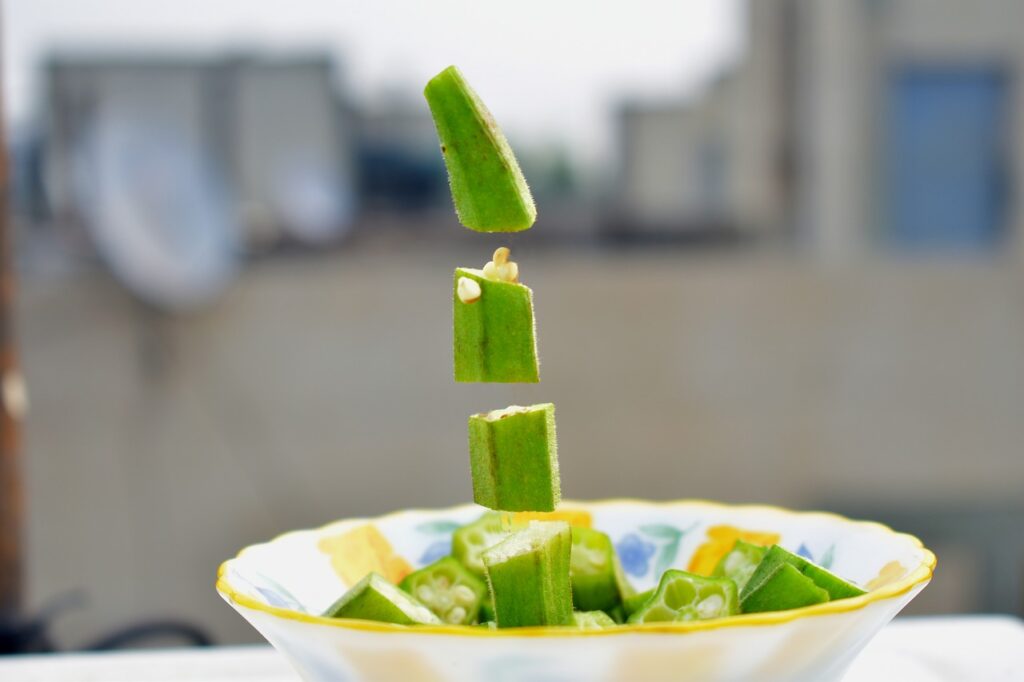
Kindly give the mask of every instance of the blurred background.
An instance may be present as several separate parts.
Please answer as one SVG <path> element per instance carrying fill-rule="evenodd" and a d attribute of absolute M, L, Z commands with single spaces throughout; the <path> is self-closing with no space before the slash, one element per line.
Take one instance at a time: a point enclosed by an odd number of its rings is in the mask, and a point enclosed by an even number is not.
<path fill-rule="evenodd" d="M 10 0 L 4 4 L 3 73 L 17 293 L 13 320 L 30 405 L 23 432 L 25 613 L 53 615 L 50 630 L 59 647 L 79 647 L 115 629 L 158 616 L 194 625 L 222 644 L 259 639 L 213 592 L 215 567 L 243 545 L 345 516 L 460 503 L 471 498 L 464 418 L 480 410 L 547 400 L 557 403 L 564 493 L 569 497 L 699 497 L 825 509 L 881 520 L 921 536 L 941 557 L 937 577 L 909 612 L 1024 612 L 1024 42 L 1023 0 L 739 0 L 519 3 L 188 0 Z M 510 237 L 473 235 L 456 222 L 422 85 L 450 62 L 460 65 L 509 135 L 539 204 L 536 228 Z M 543 383 L 537 386 L 455 385 L 451 379 L 450 272 L 457 265 L 479 266 L 506 243 L 536 296 Z M 4 378 L 5 400 L 18 402 L 20 383 Z"/>

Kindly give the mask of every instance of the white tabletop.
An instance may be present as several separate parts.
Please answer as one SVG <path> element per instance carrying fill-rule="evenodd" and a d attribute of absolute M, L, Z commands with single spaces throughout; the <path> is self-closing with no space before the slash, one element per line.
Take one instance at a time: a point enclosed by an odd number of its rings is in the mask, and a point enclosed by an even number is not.
<path fill-rule="evenodd" d="M 887 627 L 873 640 L 855 662 L 844 682 L 876 682 L 880 680 L 898 680 L 905 682 L 1017 682 L 1024 680 L 1024 623 L 1014 617 L 973 617 L 913 618 L 900 619 Z M 299 678 L 275 651 L 265 646 L 143 651 L 96 654 L 70 654 L 0 658 L 0 679 L 4 682 L 238 682 L 298 682 Z"/>

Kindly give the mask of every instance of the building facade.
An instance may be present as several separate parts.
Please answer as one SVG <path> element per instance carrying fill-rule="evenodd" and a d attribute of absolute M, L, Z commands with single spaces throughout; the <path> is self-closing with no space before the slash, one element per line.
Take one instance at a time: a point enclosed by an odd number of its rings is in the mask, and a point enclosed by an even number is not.
<path fill-rule="evenodd" d="M 628 224 L 663 230 L 709 229 L 718 226 L 805 246 L 823 258 L 840 260 L 878 251 L 915 252 L 1010 251 L 1024 256 L 1024 214 L 1018 197 L 1024 196 L 1024 126 L 1024 44 L 1017 29 L 1024 23 L 1024 4 L 1016 0 L 984 0 L 967 4 L 952 0 L 857 0 L 825 2 L 810 0 L 757 0 L 747 5 L 748 42 L 740 61 L 692 101 L 624 107 L 620 120 L 622 171 L 619 207 Z"/>

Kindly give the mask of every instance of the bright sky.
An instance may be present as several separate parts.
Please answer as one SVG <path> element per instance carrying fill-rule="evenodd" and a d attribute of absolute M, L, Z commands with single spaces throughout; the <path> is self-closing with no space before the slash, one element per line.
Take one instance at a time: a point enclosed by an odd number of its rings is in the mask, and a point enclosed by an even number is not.
<path fill-rule="evenodd" d="M 38 86 L 33 65 L 51 48 L 98 48 L 105 51 L 184 50 L 211 53 L 233 48 L 256 48 L 279 52 L 322 47 L 339 58 L 344 84 L 357 98 L 370 99 L 400 92 L 416 99 L 426 79 L 450 63 L 458 64 L 512 137 L 534 141 L 566 140 L 579 155 L 601 157 L 610 143 L 613 105 L 624 96 L 669 97 L 689 93 L 737 57 L 743 40 L 742 0 L 519 0 L 512 2 L 470 0 L 8 0 L 4 5 L 3 68 L 7 90 L 6 113 L 13 122 L 24 122 L 34 111 Z"/>

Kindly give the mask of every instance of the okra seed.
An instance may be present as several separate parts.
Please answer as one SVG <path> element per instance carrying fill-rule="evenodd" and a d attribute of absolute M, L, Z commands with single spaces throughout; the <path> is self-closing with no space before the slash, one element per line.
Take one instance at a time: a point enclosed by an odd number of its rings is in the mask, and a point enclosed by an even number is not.
<path fill-rule="evenodd" d="M 438 609 L 444 611 L 450 609 L 454 604 L 454 600 L 452 596 L 449 592 L 445 591 L 438 594 L 434 603 Z"/>
<path fill-rule="evenodd" d="M 448 623 L 454 624 L 461 623 L 465 618 L 467 613 L 465 609 L 457 605 L 448 612 L 445 618 Z"/>
<path fill-rule="evenodd" d="M 500 280 L 497 267 L 493 261 L 489 261 L 489 262 L 485 264 L 482 270 L 485 277 L 490 280 Z"/>
<path fill-rule="evenodd" d="M 501 266 L 507 262 L 510 254 L 510 249 L 507 247 L 500 247 L 493 252 L 492 260 L 496 266 Z"/>
<path fill-rule="evenodd" d="M 472 303 L 480 299 L 482 292 L 479 283 L 472 279 L 467 277 L 462 277 L 458 279 L 457 288 L 457 294 L 461 302 L 467 304 Z"/>
<path fill-rule="evenodd" d="M 433 601 L 435 594 L 432 588 L 426 585 L 420 585 L 416 590 L 416 595 L 422 602 L 429 603 Z"/>
<path fill-rule="evenodd" d="M 697 610 L 699 615 L 703 619 L 714 617 L 720 613 L 724 605 L 724 598 L 720 595 L 715 594 L 707 597 L 697 604 Z"/>
<path fill-rule="evenodd" d="M 439 575 L 434 582 L 436 587 L 442 590 L 445 590 L 449 588 L 451 584 L 449 578 L 443 575 Z"/>
<path fill-rule="evenodd" d="M 472 589 L 464 585 L 457 585 L 452 592 L 456 603 L 465 606 L 472 604 L 475 600 L 476 596 Z"/>

